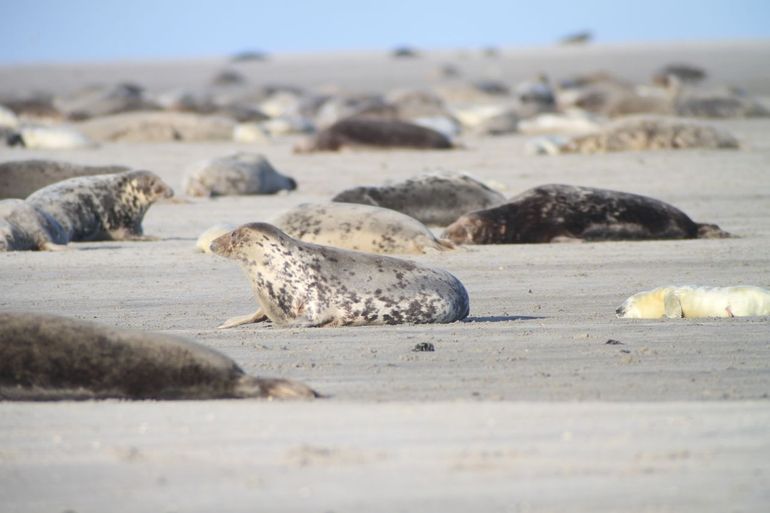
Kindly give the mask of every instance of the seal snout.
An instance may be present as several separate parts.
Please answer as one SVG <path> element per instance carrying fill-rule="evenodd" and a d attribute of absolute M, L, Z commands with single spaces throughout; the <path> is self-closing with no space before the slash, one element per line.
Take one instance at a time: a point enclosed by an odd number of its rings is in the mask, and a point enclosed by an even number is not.
<path fill-rule="evenodd" d="M 623 316 L 626 312 L 624 305 L 620 305 L 615 311 L 617 316 L 619 317 L 623 317 Z"/>

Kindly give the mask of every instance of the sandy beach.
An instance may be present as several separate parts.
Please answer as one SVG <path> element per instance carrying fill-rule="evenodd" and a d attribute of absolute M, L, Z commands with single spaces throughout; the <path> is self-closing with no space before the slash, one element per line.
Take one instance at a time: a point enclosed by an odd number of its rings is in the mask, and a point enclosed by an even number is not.
<path fill-rule="evenodd" d="M 737 135 L 741 150 L 692 150 L 583 155 L 531 156 L 524 151 L 527 135 L 461 136 L 464 148 L 450 151 L 362 151 L 306 155 L 291 153 L 298 135 L 250 144 L 236 142 L 103 144 L 97 148 L 61 151 L 0 148 L 0 161 L 47 157 L 85 164 L 118 164 L 155 171 L 178 192 L 179 201 L 156 203 L 145 217 L 144 230 L 159 241 L 81 243 L 64 252 L 12 252 L 0 254 L 0 310 L 53 313 L 115 326 L 183 335 L 226 353 L 250 374 L 299 379 L 329 397 L 312 402 L 255 401 L 0 403 L 0 512 L 196 511 L 421 512 L 482 511 L 519 512 L 576 511 L 762 512 L 770 501 L 770 330 L 768 318 L 644 320 L 617 319 L 614 310 L 630 294 L 665 284 L 770 286 L 770 118 L 708 121 Z M 466 285 L 472 308 L 467 321 L 443 325 L 286 329 L 258 323 L 224 331 L 215 329 L 226 318 L 254 311 L 256 304 L 246 277 L 234 262 L 194 252 L 195 238 L 213 223 L 267 221 L 301 202 L 324 201 L 345 188 L 400 179 L 436 169 L 464 171 L 496 185 L 508 197 L 540 184 L 565 183 L 627 191 L 669 201 L 698 222 L 715 223 L 736 236 L 730 239 L 479 246 L 409 258 L 451 271 Z M 498 59 L 446 52 L 404 62 L 373 55 L 291 56 L 245 65 L 242 72 L 255 82 L 378 91 L 394 87 L 431 85 L 431 67 L 452 60 L 472 77 L 519 81 L 543 70 L 556 76 L 602 69 L 642 82 L 661 64 L 682 60 L 707 67 L 714 83 L 730 83 L 767 99 L 770 95 L 770 42 L 688 43 L 670 46 L 640 45 L 503 51 Z M 156 90 L 181 82 L 196 88 L 227 65 L 224 59 L 195 62 L 96 64 L 0 67 L 0 93 L 41 89 L 53 83 L 66 90 L 94 81 L 132 80 Z M 189 164 L 239 151 L 260 152 L 300 186 L 289 194 L 195 199 L 181 195 L 182 176 Z M 434 343 L 435 352 L 411 351 L 420 342 Z"/>

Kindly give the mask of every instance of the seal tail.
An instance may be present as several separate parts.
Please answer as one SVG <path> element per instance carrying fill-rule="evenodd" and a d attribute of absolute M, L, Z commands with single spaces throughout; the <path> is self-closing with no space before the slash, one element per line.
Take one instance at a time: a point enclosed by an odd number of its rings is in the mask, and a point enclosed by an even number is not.
<path fill-rule="evenodd" d="M 728 238 L 734 237 L 733 235 L 721 229 L 718 225 L 714 224 L 701 223 L 697 223 L 697 238 L 711 239 Z"/>
<path fill-rule="evenodd" d="M 437 250 L 442 251 L 453 250 L 457 248 L 456 244 L 449 240 L 441 238 L 436 238 L 437 246 Z"/>
<path fill-rule="evenodd" d="M 260 378 L 244 375 L 239 378 L 235 388 L 235 393 L 236 397 L 249 398 L 288 399 L 311 399 L 323 397 L 319 393 L 306 385 L 300 382 L 282 379 L 270 378 Z"/>

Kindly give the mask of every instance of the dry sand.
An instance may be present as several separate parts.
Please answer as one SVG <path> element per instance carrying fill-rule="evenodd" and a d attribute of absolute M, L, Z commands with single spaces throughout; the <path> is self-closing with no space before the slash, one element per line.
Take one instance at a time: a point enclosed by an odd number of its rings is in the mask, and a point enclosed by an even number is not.
<path fill-rule="evenodd" d="M 409 151 L 292 155 L 293 137 L 255 145 L 228 143 L 104 145 L 97 149 L 66 151 L 0 150 L 0 159 L 57 158 L 87 164 L 121 164 L 154 170 L 179 191 L 184 170 L 190 163 L 240 150 L 263 152 L 278 169 L 299 181 L 296 193 L 267 197 L 235 197 L 154 205 L 144 220 L 145 232 L 162 240 L 143 243 L 84 243 L 65 253 L 0 253 L 0 310 L 32 310 L 187 336 L 227 353 L 251 374 L 301 379 L 331 398 L 311 403 L 276 403 L 247 401 L 23 404 L 0 404 L 0 512 L 103 511 L 506 511 L 764 511 L 770 501 L 770 328 L 767 318 L 635 321 L 616 319 L 613 310 L 629 294 L 663 284 L 770 285 L 770 119 L 716 122 L 734 132 L 747 146 L 741 151 L 673 151 L 584 156 L 526 157 L 523 137 L 463 138 L 466 149 L 454 151 Z M 221 331 L 214 328 L 221 320 L 256 309 L 248 282 L 235 263 L 193 251 L 196 235 L 215 223 L 268 220 L 301 201 L 323 201 L 348 186 L 402 178 L 433 169 L 461 170 L 504 185 L 508 196 L 539 184 L 558 182 L 616 189 L 653 196 L 676 205 L 697 221 L 715 223 L 738 236 L 733 239 L 476 247 L 414 258 L 450 270 L 465 283 L 471 298 L 470 322 L 432 326 L 284 329 L 259 324 Z M 770 43 L 680 45 L 663 56 L 658 46 L 625 48 L 642 76 L 680 56 L 708 68 L 725 81 L 770 94 Z M 458 61 L 513 70 L 538 60 L 588 71 L 622 61 L 622 47 L 518 51 L 490 63 L 477 56 Z M 38 87 L 68 75 L 62 87 L 91 80 L 107 65 L 0 68 L 0 81 L 7 89 Z M 109 65 L 127 78 L 159 87 L 185 66 Z M 418 64 L 357 57 L 362 64 L 343 86 L 355 87 L 364 75 L 372 88 L 384 86 L 383 64 L 412 67 Z M 319 59 L 302 66 L 316 83 L 330 82 L 352 57 Z M 221 60 L 202 71 L 190 64 L 190 83 L 223 67 Z M 415 77 L 390 70 L 389 79 L 404 86 Z M 436 352 L 412 352 L 419 342 L 433 342 Z M 268 62 L 249 66 L 292 67 Z"/>

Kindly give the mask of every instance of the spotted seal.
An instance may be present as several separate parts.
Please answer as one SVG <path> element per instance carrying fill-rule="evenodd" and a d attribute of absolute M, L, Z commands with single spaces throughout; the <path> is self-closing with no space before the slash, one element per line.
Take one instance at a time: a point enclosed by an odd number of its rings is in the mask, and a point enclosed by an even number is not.
<path fill-rule="evenodd" d="M 0 313 L 0 400 L 47 400 L 119 398 L 124 399 L 209 399 L 232 398 L 311 398 L 319 395 L 302 383 L 279 379 L 259 378 L 246 375 L 236 363 L 219 352 L 183 338 L 163 334 L 111 328 L 90 322 L 39 313 Z"/>
<path fill-rule="evenodd" d="M 74 177 L 116 173 L 128 171 L 129 167 L 119 166 L 88 166 L 59 161 L 39 159 L 29 160 L 12 161 L 0 163 L 0 199 L 7 198 L 25 198 L 37 190 L 53 183 Z"/>
<path fill-rule="evenodd" d="M 67 239 L 64 229 L 54 218 L 45 212 L 37 209 L 20 199 L 9 199 L 0 201 L 0 252 L 9 251 L 42 250 L 54 251 L 64 249 Z"/>
<path fill-rule="evenodd" d="M 249 278 L 260 307 L 255 313 L 229 319 L 221 327 L 225 328 L 269 319 L 278 325 L 301 326 L 336 326 L 413 323 L 447 323 L 463 319 L 469 314 L 469 300 L 465 288 L 457 278 L 445 271 L 426 267 L 405 260 L 302 242 L 287 235 L 274 226 L 264 223 L 245 224 L 233 231 L 216 239 L 210 246 L 213 253 L 239 261 Z"/>
<path fill-rule="evenodd" d="M 751 286 L 720 287 L 666 286 L 635 294 L 628 298 L 616 311 L 617 316 L 623 318 L 652 319 L 665 317 L 670 318 L 765 316 L 770 315 L 770 290 Z"/>
<path fill-rule="evenodd" d="M 534 153 L 556 154 L 561 153 L 578 153 L 587 154 L 611 152 L 699 148 L 712 149 L 735 149 L 740 147 L 738 140 L 730 133 L 702 123 L 672 118 L 643 116 L 633 116 L 611 123 L 598 132 L 578 136 L 556 143 L 545 141 L 541 144 L 534 143 Z"/>
<path fill-rule="evenodd" d="M 430 250 L 442 250 L 451 249 L 455 246 L 451 242 L 438 240 L 427 227 L 415 219 L 394 210 L 366 205 L 343 203 L 310 204 L 305 202 L 275 219 L 272 223 L 290 236 L 303 241 L 360 251 L 376 253 L 405 253 L 420 254 Z"/>
<path fill-rule="evenodd" d="M 441 236 L 459 244 L 543 243 L 570 240 L 600 241 L 607 240 L 721 238 L 730 236 L 716 225 L 696 223 L 680 210 L 662 201 L 639 195 L 609 190 L 550 183 L 526 191 L 500 206 L 463 215 L 445 230 Z"/>
<path fill-rule="evenodd" d="M 290 191 L 296 189 L 297 185 L 295 180 L 278 172 L 262 154 L 240 152 L 235 154 L 198 163 L 192 166 L 185 175 L 183 183 L 183 189 L 188 195 L 198 196 L 243 195 L 256 194 L 272 194 L 284 190 Z"/>
<path fill-rule="evenodd" d="M 390 148 L 429 149 L 449 149 L 453 147 L 451 140 L 444 134 L 423 126 L 401 120 L 360 117 L 350 117 L 336 122 L 327 128 L 322 130 L 313 138 L 298 144 L 295 148 L 295 152 L 300 153 L 319 151 L 338 151 L 344 148 L 367 147 Z"/>
<path fill-rule="evenodd" d="M 128 171 L 122 173 L 73 178 L 52 184 L 37 191 L 28 197 L 24 203 L 29 215 L 22 220 L 8 218 L 24 236 L 37 242 L 32 249 L 49 249 L 48 244 L 61 245 L 78 241 L 117 240 L 148 240 L 152 238 L 143 235 L 142 220 L 147 210 L 157 199 L 173 197 L 173 190 L 156 175 L 148 171 Z"/>
<path fill-rule="evenodd" d="M 364 204 L 389 208 L 410 216 L 428 225 L 446 226 L 464 213 L 490 207 L 504 202 L 506 197 L 467 174 L 442 172 L 424 174 L 391 185 L 377 186 L 363 186 L 345 190 L 336 195 L 331 201 Z"/>

